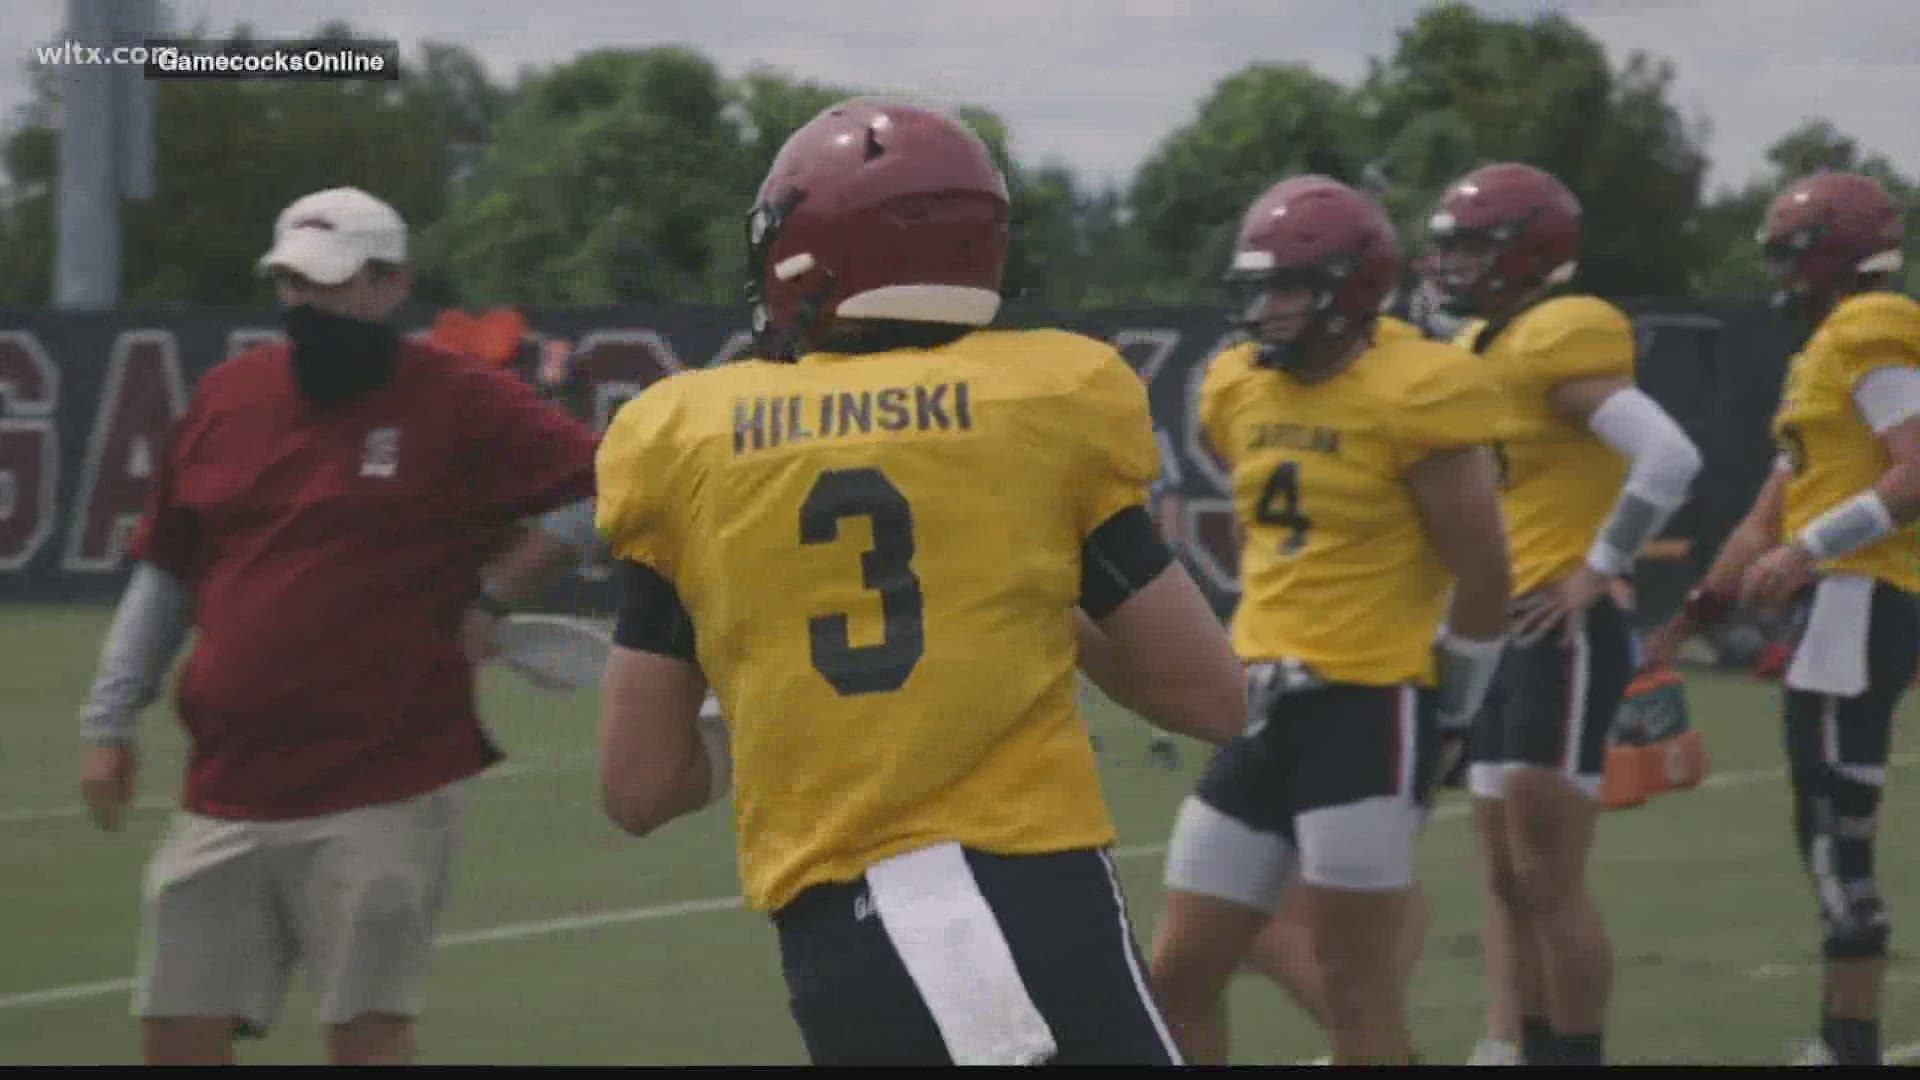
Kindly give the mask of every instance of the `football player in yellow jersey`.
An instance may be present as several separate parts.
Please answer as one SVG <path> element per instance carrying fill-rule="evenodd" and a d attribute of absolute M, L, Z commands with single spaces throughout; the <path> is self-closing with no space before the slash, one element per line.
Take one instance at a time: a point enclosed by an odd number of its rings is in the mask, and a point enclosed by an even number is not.
<path fill-rule="evenodd" d="M 1313 936 L 1298 899 L 1301 881 L 1295 864 L 1282 882 L 1278 908 L 1248 947 L 1242 966 L 1263 975 L 1278 984 L 1323 1032 L 1331 1030 L 1319 966 L 1314 954 Z M 1416 884 L 1411 894 L 1396 953 L 1396 967 L 1403 980 L 1410 979 L 1420 961 L 1430 920 L 1430 905 L 1424 891 Z M 1388 313 L 1394 306 L 1391 296 L 1383 305 L 1372 330 L 1375 345 L 1398 341 L 1425 340 L 1427 336 L 1415 325 Z M 1170 495 L 1162 520 L 1177 520 L 1180 514 L 1178 497 Z M 1464 759 L 1454 771 L 1464 772 Z M 1178 535 L 1169 530 L 1169 540 L 1176 540 Z M 1436 777 L 1436 784 L 1445 782 L 1443 777 Z M 1236 535 L 1236 547 L 1243 537 Z M 1163 446 L 1163 456 L 1171 451 Z"/>
<path fill-rule="evenodd" d="M 793 1014 L 815 1064 L 1168 1064 L 1181 1060 L 1152 998 L 1108 851 L 1115 837 L 1075 692 L 1076 662 L 1113 698 L 1167 729 L 1222 744 L 1246 727 L 1244 677 L 1217 618 L 1152 526 L 1145 504 L 1157 464 L 1144 384 L 1112 347 L 1064 331 L 991 331 L 1009 239 L 1007 190 L 983 143 L 967 128 L 926 109 L 858 100 L 831 107 L 796 132 L 777 155 L 747 223 L 759 358 L 658 381 L 621 409 L 599 451 L 598 522 L 622 565 L 622 609 L 605 680 L 601 738 L 602 801 L 620 827 L 640 835 L 707 803 L 730 750 L 733 810 L 746 903 L 776 924 Z M 730 748 L 702 742 L 696 715 L 709 681 L 726 719 Z"/>
<path fill-rule="evenodd" d="M 1210 442 L 1229 464 L 1244 537 L 1233 643 L 1248 665 L 1250 729 L 1216 755 L 1180 814 L 1168 849 L 1166 910 L 1153 947 L 1155 987 L 1187 1055 L 1199 1062 L 1224 1063 L 1227 1039 L 1220 1007 L 1225 984 L 1269 919 L 1296 866 L 1301 913 L 1313 940 L 1335 1064 L 1408 1062 L 1412 1055 L 1398 945 L 1414 883 L 1414 845 L 1445 741 L 1457 746 L 1498 657 L 1508 595 L 1508 568 L 1486 434 L 1502 412 L 1498 393 L 1474 358 L 1447 344 L 1377 336 L 1377 310 L 1401 263 L 1398 241 L 1384 213 L 1368 199 L 1330 178 L 1310 176 L 1283 181 L 1254 202 L 1243 220 L 1230 276 L 1250 294 L 1240 322 L 1254 340 L 1216 356 L 1201 386 L 1199 416 Z M 1451 633 L 1439 633 L 1452 592 Z"/>
<path fill-rule="evenodd" d="M 1890 277 L 1900 269 L 1904 224 L 1901 208 L 1876 181 L 1860 175 L 1830 173 L 1804 177 L 1772 202 L 1759 235 L 1783 301 L 1819 325 L 1790 365 L 1772 430 L 1780 451 L 1774 471 L 1682 610 L 1646 642 L 1648 662 L 1668 662 L 1682 640 L 1741 602 L 1767 609 L 1795 602 L 1806 621 L 1785 676 L 1785 737 L 1799 851 L 1814 888 L 1823 932 L 1824 970 L 1820 1036 L 1809 1048 L 1807 1063 L 1880 1064 L 1879 1017 L 1889 934 L 1889 920 L 1874 877 L 1874 841 L 1894 711 L 1913 679 L 1920 642 L 1914 603 L 1920 588 L 1920 537 L 1912 526 L 1920 511 L 1920 303 L 1893 290 Z"/>
<path fill-rule="evenodd" d="M 1630 629 L 1613 595 L 1617 583 L 1688 495 L 1702 460 L 1688 436 L 1634 381 L 1635 344 L 1631 323 L 1619 309 L 1595 297 L 1561 292 L 1574 275 L 1579 250 L 1580 206 L 1553 175 L 1522 163 L 1499 163 L 1475 170 L 1447 187 L 1429 221 L 1432 271 L 1452 310 L 1475 317 L 1460 334 L 1504 390 L 1508 406 L 1499 431 L 1502 503 L 1512 550 L 1515 600 L 1512 633 L 1493 692 L 1476 724 L 1470 777 L 1486 895 L 1490 998 L 1520 1001 L 1523 1057 L 1530 1064 L 1601 1065 L 1613 957 L 1605 926 L 1586 885 L 1585 869 L 1600 806 L 1597 799 L 1609 729 L 1632 673 Z"/>

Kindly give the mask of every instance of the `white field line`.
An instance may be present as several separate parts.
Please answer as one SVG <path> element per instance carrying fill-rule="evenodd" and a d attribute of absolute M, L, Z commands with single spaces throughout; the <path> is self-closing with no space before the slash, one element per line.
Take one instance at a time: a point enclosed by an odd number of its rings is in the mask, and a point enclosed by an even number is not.
<path fill-rule="evenodd" d="M 587 768 L 593 764 L 592 753 L 575 753 L 554 756 L 551 764 L 536 764 L 510 761 L 496 766 L 477 776 L 477 780 L 493 780 L 536 775 L 545 775 Z M 53 807 L 0 809 L 0 826 L 33 824 L 43 822 L 84 818 L 88 812 L 82 804 Z M 146 812 L 170 812 L 180 808 L 178 801 L 149 798 L 136 800 L 131 809 Z"/>
<path fill-rule="evenodd" d="M 577 930 L 742 908 L 740 896 L 708 898 L 634 907 L 560 918 L 511 923 L 483 929 L 440 935 L 435 942 L 440 948 L 528 939 Z M 133 979 L 123 978 L 0 995 L 0 1011 L 120 993 L 132 989 Z M 1780 768 L 1717 773 L 1703 781 L 1703 788 L 1743 785 L 1782 777 Z M 1117 847 L 1115 858 L 1128 859 L 1157 856 L 1165 852 L 1164 843 Z M 1467 805 L 1456 803 L 1437 808 L 1431 820 L 1452 820 L 1467 816 Z M 1892 767 L 1920 761 L 1920 755 L 1898 755 L 1888 761 Z M 553 771 L 525 765 L 524 772 Z M 505 767 L 488 775 L 504 775 Z"/>

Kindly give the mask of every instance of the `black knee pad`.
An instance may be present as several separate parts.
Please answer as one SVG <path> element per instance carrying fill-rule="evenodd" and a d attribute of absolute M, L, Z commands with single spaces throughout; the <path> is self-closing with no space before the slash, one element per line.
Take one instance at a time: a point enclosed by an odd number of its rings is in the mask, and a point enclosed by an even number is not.
<path fill-rule="evenodd" d="M 1883 906 L 1876 895 L 1871 901 L 1857 901 L 1846 918 L 1838 920 L 1829 919 L 1824 922 L 1823 956 L 1830 960 L 1882 959 L 1887 955 L 1891 928 Z"/>

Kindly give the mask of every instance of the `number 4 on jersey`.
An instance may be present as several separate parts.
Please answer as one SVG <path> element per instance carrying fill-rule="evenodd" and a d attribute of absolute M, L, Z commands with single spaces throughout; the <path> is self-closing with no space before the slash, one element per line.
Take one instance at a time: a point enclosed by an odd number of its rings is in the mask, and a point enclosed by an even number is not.
<path fill-rule="evenodd" d="M 1298 476 L 1298 462 L 1288 461 L 1279 465 L 1264 486 L 1255 510 L 1255 520 L 1260 523 L 1291 529 L 1290 534 L 1283 540 L 1280 551 L 1283 556 L 1293 556 L 1305 548 L 1312 522 L 1301 509 Z"/>

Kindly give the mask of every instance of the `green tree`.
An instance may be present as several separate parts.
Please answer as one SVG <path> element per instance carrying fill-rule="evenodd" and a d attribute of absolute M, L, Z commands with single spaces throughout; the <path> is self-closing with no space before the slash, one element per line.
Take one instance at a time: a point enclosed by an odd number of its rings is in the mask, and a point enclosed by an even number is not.
<path fill-rule="evenodd" d="M 1265 189 L 1288 175 L 1317 172 L 1353 182 L 1366 158 L 1362 120 L 1349 93 L 1339 85 L 1297 66 L 1253 65 L 1220 81 L 1202 104 L 1195 118 L 1165 138 L 1139 169 L 1128 192 L 1130 223 L 1138 244 L 1156 255 L 1136 284 L 1141 302 L 1188 302 L 1213 295 L 1214 284 L 1225 268 L 1239 221 L 1247 205 Z"/>
<path fill-rule="evenodd" d="M 425 244 L 432 257 L 457 271 L 460 299 L 469 304 L 609 303 L 643 299 L 711 299 L 717 222 L 743 212 L 737 197 L 739 142 L 723 115 L 729 99 L 719 74 L 708 61 L 682 48 L 645 50 L 598 49 L 531 79 L 497 127 L 495 139 L 443 219 L 430 228 Z"/>
<path fill-rule="evenodd" d="M 236 304 L 266 300 L 269 294 L 253 267 L 269 245 L 274 217 L 291 200 L 322 187 L 356 185 L 389 200 L 417 228 L 442 214 L 454 140 L 483 141 L 499 96 L 476 61 L 456 47 L 428 45 L 423 64 L 404 64 L 401 81 L 164 81 L 155 92 L 155 199 L 123 206 L 122 302 Z M 9 182 L 0 219 L 0 301 L 44 303 L 50 298 L 58 137 L 53 80 L 37 78 L 31 119 L 3 147 Z M 334 22 L 308 36 L 325 41 L 355 37 L 350 27 Z M 199 28 L 187 35 L 197 40 L 244 41 L 253 36 L 243 25 L 219 39 Z M 429 273 L 421 285 L 426 299 L 446 292 L 446 281 Z"/>
<path fill-rule="evenodd" d="M 1413 228 L 1447 182 L 1476 165 L 1502 160 L 1522 160 L 1554 173 L 1576 194 L 1583 206 L 1582 280 L 1586 287 L 1613 293 L 1680 293 L 1704 256 L 1693 227 L 1706 165 L 1700 123 L 1685 121 L 1671 104 L 1672 65 L 1635 51 L 1616 69 L 1598 42 L 1566 17 L 1547 14 L 1524 22 L 1486 17 L 1463 2 L 1431 7 L 1400 33 L 1393 56 L 1373 63 L 1358 95 L 1371 124 L 1370 139 L 1393 182 L 1385 197 L 1404 227 Z"/>
<path fill-rule="evenodd" d="M 1436 192 L 1450 179 L 1463 174 L 1482 161 L 1474 128 L 1456 111 L 1445 107 L 1414 116 L 1387 139 L 1362 177 L 1371 181 L 1408 246 L 1416 245 Z"/>
<path fill-rule="evenodd" d="M 0 187 L 0 304 L 44 304 L 50 299 L 54 254 L 53 186 L 57 173 L 58 139 L 56 124 L 57 87 L 52 66 L 29 68 L 30 96 L 23 123 L 0 149 L 0 167 L 5 173 L 5 185 Z"/>
<path fill-rule="evenodd" d="M 1081 195 L 1071 171 L 1057 165 L 1027 171 L 1018 169 L 1008 178 L 1012 199 L 1009 268 L 1003 290 L 1012 298 L 1058 305 L 1079 304 L 1089 275 L 1088 252 L 1081 226 Z"/>
<path fill-rule="evenodd" d="M 429 41 L 422 43 L 420 63 L 406 70 L 410 93 L 420 98 L 431 116 L 434 127 L 446 138 L 450 182 L 456 186 L 472 172 L 493 134 L 494 128 L 513 102 L 513 90 L 494 82 L 479 59 L 461 46 Z"/>
<path fill-rule="evenodd" d="M 1742 187 L 1724 191 L 1700 212 L 1700 235 L 1711 256 L 1695 276 L 1695 290 L 1705 295 L 1750 297 L 1765 294 L 1770 288 L 1756 236 L 1768 204 L 1781 189 L 1794 180 L 1818 171 L 1858 172 L 1879 179 L 1908 210 L 1910 216 L 1920 209 L 1920 184 L 1902 175 L 1884 155 L 1863 151 L 1855 139 L 1841 132 L 1831 121 L 1815 117 L 1782 136 L 1767 150 L 1767 171 Z M 1906 290 L 1920 295 L 1920 232 L 1908 231 Z"/>
<path fill-rule="evenodd" d="M 268 296 L 253 267 L 269 245 L 274 218 L 288 203 L 313 190 L 344 185 L 363 188 L 390 202 L 411 224 L 431 221 L 445 203 L 446 139 L 434 128 L 427 105 L 402 84 L 371 81 L 249 81 L 233 82 L 163 82 L 156 97 L 156 198 L 126 206 L 123 216 L 125 262 L 123 296 L 128 304 L 174 301 L 231 304 Z"/>
<path fill-rule="evenodd" d="M 778 152 L 792 134 L 832 105 L 858 95 L 854 91 L 834 86 L 794 80 L 770 68 L 758 67 L 742 77 L 731 90 L 737 106 L 735 114 L 741 124 L 750 182 L 756 187 Z"/>
<path fill-rule="evenodd" d="M 729 303 L 739 300 L 745 263 L 745 219 L 767 170 L 791 134 L 834 103 L 860 95 L 862 91 L 794 79 L 763 67 L 729 83 L 705 60 L 683 49 L 595 52 L 553 69 L 529 83 L 516 106 L 498 125 L 498 137 L 428 241 L 435 260 L 458 269 L 461 299 L 467 303 L 610 303 L 635 300 Z M 1051 188 L 1035 189 L 1013 162 L 1005 124 L 986 110 L 962 106 L 951 111 L 980 136 L 1007 175 L 1017 222 L 1057 214 Z M 1041 275 L 1017 258 L 1008 285 L 1018 290 Z"/>

